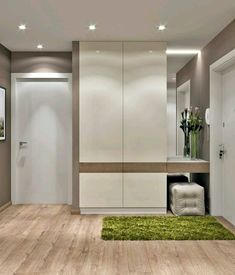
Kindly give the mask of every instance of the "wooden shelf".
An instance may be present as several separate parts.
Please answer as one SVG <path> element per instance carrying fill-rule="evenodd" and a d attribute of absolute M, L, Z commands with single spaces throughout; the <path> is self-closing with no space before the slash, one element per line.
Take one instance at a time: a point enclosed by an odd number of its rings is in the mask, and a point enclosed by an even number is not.
<path fill-rule="evenodd" d="M 209 162 L 201 159 L 192 160 L 188 158 L 181 157 L 175 156 L 177 157 L 172 157 L 168 158 L 167 163 L 167 172 L 170 173 L 184 172 L 185 173 L 209 173 L 210 167 Z"/>
<path fill-rule="evenodd" d="M 123 163 L 119 162 L 111 163 L 100 163 L 88 162 L 79 164 L 79 172 L 82 173 L 209 173 L 209 162 L 202 160 L 193 160 L 178 158 L 171 158 L 164 162 L 129 162 Z"/>

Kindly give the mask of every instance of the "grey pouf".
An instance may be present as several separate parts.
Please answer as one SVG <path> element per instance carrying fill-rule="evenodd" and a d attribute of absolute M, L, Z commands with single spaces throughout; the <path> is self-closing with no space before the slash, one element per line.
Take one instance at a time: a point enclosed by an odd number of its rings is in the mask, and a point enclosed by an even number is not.
<path fill-rule="evenodd" d="M 170 207 L 173 213 L 174 214 L 178 216 L 186 216 L 191 215 L 189 216 L 198 215 L 205 215 L 204 193 L 204 188 L 196 183 L 172 183 L 169 188 L 169 193 Z"/>

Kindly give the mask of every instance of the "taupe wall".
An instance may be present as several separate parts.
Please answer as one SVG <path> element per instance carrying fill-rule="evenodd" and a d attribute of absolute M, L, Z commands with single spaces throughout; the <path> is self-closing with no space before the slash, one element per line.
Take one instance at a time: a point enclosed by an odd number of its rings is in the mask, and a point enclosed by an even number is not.
<path fill-rule="evenodd" d="M 235 48 L 235 19 L 230 24 L 213 39 L 201 52 L 201 54 L 195 57 L 182 68 L 177 74 L 177 87 L 178 87 L 185 82 L 190 79 L 191 81 L 191 106 L 199 106 L 204 115 L 204 113 L 206 108 L 209 107 L 209 66 L 224 55 L 229 52 Z M 205 125 L 202 138 L 201 143 L 200 157 L 209 160 L 209 128 Z"/>
<path fill-rule="evenodd" d="M 209 107 L 209 66 L 217 60 L 235 48 L 235 20 L 234 20 L 222 31 L 206 46 L 205 46 L 201 52 L 201 54 L 195 57 L 184 66 L 177 74 L 177 87 L 178 87 L 185 82 L 190 79 L 191 81 L 191 106 L 199 106 L 204 116 L 205 109 Z M 204 159 L 209 160 L 209 127 L 204 124 L 204 130 L 201 139 L 200 153 L 200 157 Z M 193 174 L 192 180 L 197 182 L 204 186 L 206 191 L 206 206 L 208 210 L 210 203 L 209 186 L 209 175 L 205 174 Z"/>
<path fill-rule="evenodd" d="M 11 52 L 1 45 L 0 46 L 0 85 L 6 88 L 6 141 L 0 141 L 0 207 L 11 200 L 11 103 L 10 105 L 11 99 L 11 77 L 10 73 L 11 67 Z"/>
<path fill-rule="evenodd" d="M 72 52 L 12 52 L 12 56 L 11 71 L 13 73 L 26 73 L 45 72 L 68 73 L 72 73 Z"/>

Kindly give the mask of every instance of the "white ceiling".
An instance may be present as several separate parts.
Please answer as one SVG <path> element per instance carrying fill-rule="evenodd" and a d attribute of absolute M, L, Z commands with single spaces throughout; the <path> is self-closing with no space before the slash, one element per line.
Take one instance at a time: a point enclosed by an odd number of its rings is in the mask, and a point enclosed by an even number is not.
<path fill-rule="evenodd" d="M 13 51 L 35 51 L 38 43 L 44 44 L 46 51 L 71 51 L 71 41 L 76 40 L 131 40 L 142 41 L 146 40 L 161 41 L 168 41 L 168 48 L 200 48 L 204 46 L 220 31 L 235 18 L 235 0 L 0 0 L 0 42 Z M 190 56 L 168 57 L 168 73 L 170 78 L 179 69 L 191 58 Z M 167 29 L 163 32 L 157 31 L 155 26 L 160 23 L 167 24 Z M 21 23 L 26 23 L 28 29 L 24 32 L 18 31 L 17 26 Z M 97 23 L 97 30 L 94 32 L 88 31 L 88 25 L 91 23 Z"/>

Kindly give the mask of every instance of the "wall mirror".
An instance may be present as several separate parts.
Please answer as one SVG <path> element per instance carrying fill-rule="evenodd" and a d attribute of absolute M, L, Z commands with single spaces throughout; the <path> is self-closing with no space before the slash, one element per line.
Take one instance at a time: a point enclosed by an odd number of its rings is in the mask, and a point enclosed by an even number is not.
<path fill-rule="evenodd" d="M 184 135 L 182 129 L 178 126 L 180 126 L 181 116 L 182 110 L 183 112 L 185 108 L 190 108 L 190 80 L 187 81 L 180 86 L 179 86 L 176 91 L 176 154 L 180 156 L 183 156 L 184 142 Z"/>

